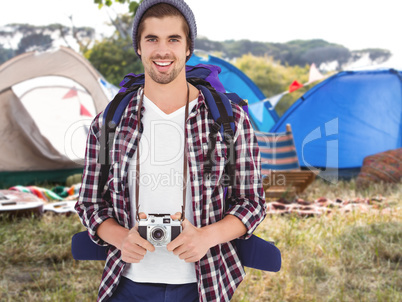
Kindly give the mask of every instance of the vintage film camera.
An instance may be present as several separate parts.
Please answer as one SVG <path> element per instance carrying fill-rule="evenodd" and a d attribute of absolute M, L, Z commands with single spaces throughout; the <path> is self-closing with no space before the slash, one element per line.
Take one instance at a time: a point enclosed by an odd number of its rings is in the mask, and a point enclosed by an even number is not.
<path fill-rule="evenodd" d="M 141 237 L 147 240 L 152 244 L 159 247 L 165 246 L 174 239 L 182 232 L 181 220 L 172 220 L 169 214 L 148 214 L 146 219 L 140 219 L 138 226 L 138 231 Z"/>

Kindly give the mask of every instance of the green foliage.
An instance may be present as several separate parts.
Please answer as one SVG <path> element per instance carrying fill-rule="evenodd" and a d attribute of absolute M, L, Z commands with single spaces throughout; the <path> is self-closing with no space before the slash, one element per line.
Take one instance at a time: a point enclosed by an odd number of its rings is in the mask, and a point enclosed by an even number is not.
<path fill-rule="evenodd" d="M 133 18 L 130 14 L 123 14 L 125 15 L 120 15 L 114 20 L 112 22 L 116 29 L 113 36 L 96 42 L 92 48 L 84 52 L 84 55 L 99 72 L 111 83 L 117 86 L 122 81 L 124 76 L 129 73 L 134 73 L 138 74 L 143 72 L 143 67 L 141 61 L 136 54 L 132 46 L 131 33 L 131 29 Z"/>
<path fill-rule="evenodd" d="M 50 35 L 39 33 L 33 33 L 21 39 L 18 45 L 18 50 L 17 48 L 16 54 L 20 54 L 24 53 L 28 51 L 38 50 L 39 51 L 44 51 L 52 47 L 52 39 Z"/>
<path fill-rule="evenodd" d="M 236 60 L 234 64 L 248 76 L 261 90 L 265 96 L 270 97 L 288 90 L 291 83 L 295 80 L 301 83 L 304 83 L 308 81 L 309 71 L 309 66 L 302 67 L 298 66 L 285 66 L 280 64 L 280 62 L 276 61 L 271 57 L 266 56 L 262 57 L 256 57 L 250 54 L 247 54 Z M 278 115 L 282 115 L 286 109 L 298 99 L 306 90 L 306 88 L 302 88 L 283 97 L 276 108 Z"/>
<path fill-rule="evenodd" d="M 13 56 L 29 51 L 45 51 L 49 49 L 55 44 L 60 45 L 60 43 L 54 43 L 62 40 L 64 45 L 70 47 L 67 37 L 72 35 L 75 40 L 80 47 L 80 51 L 85 51 L 94 40 L 95 30 L 89 27 L 69 27 L 59 24 L 52 24 L 44 26 L 37 26 L 26 24 L 9 24 L 5 26 L 8 30 L 0 31 L 0 38 L 5 38 L 2 40 L 10 40 L 17 37 L 22 36 L 19 41 L 17 49 L 7 52 L 5 58 L 9 58 L 10 54 Z M 4 46 L 0 45 L 0 63 L 4 58 Z"/>
<path fill-rule="evenodd" d="M 82 179 L 82 174 L 74 174 L 72 175 L 68 177 L 67 176 L 66 182 L 66 186 L 69 187 L 70 187 L 76 184 L 81 183 Z"/>
<path fill-rule="evenodd" d="M 232 58 L 241 57 L 242 55 L 250 53 L 256 56 L 263 56 L 269 54 L 268 43 L 258 42 L 247 40 L 230 40 L 223 42 L 224 51 L 228 58 Z"/>
<path fill-rule="evenodd" d="M 383 62 L 389 59 L 391 56 L 392 55 L 390 51 L 389 50 L 379 49 L 366 49 L 362 51 L 369 52 L 370 54 L 370 59 L 374 61 L 380 59 L 382 63 Z"/>
<path fill-rule="evenodd" d="M 121 38 L 115 39 L 109 38 L 95 44 L 93 48 L 85 52 L 85 56 L 102 75 L 111 83 L 115 85 L 119 85 L 125 75 L 129 73 L 139 73 L 143 72 L 142 65 L 140 60 L 135 53 L 130 38 L 123 39 Z"/>
<path fill-rule="evenodd" d="M 12 58 L 14 55 L 14 50 L 5 48 L 4 49 L 2 45 L 0 45 L 0 65 L 5 62 Z"/>
<path fill-rule="evenodd" d="M 114 35 L 115 38 L 118 38 L 127 39 L 131 37 L 132 31 L 133 18 L 131 15 L 127 14 L 122 14 L 124 15 L 118 15 L 116 19 L 111 21 L 113 22 L 112 23 L 116 29 Z"/>
<path fill-rule="evenodd" d="M 210 52 L 220 52 L 224 51 L 224 47 L 222 43 L 223 42 L 212 41 L 206 38 L 202 37 L 197 37 L 197 39 L 195 41 L 195 49 L 200 50 L 204 50 Z"/>
<path fill-rule="evenodd" d="M 205 38 L 198 38 L 195 45 L 197 49 L 203 50 L 209 52 L 221 52 L 223 57 L 230 59 L 237 58 L 247 54 L 251 54 L 255 56 L 270 56 L 275 60 L 287 65 L 294 66 L 298 65 L 301 66 L 310 65 L 314 62 L 318 67 L 322 63 L 338 61 L 339 66 L 353 60 L 359 59 L 364 53 L 368 53 L 371 59 L 379 63 L 386 61 L 391 55 L 388 50 L 378 49 L 367 49 L 360 51 L 351 51 L 340 45 L 328 42 L 320 39 L 306 40 L 296 40 L 285 43 L 279 43 L 261 42 L 245 40 L 229 40 L 221 42 L 211 41 Z"/>
<path fill-rule="evenodd" d="M 389 50 L 374 48 L 369 48 L 371 49 L 367 49 L 352 51 L 352 56 L 356 59 L 357 59 L 361 58 L 363 54 L 368 53 L 369 53 L 369 58 L 373 61 L 379 64 L 386 61 L 390 58 L 392 54 Z"/>
<path fill-rule="evenodd" d="M 322 39 L 304 40 L 296 40 L 285 43 L 280 43 L 262 42 L 246 40 L 227 40 L 223 42 L 211 41 L 204 37 L 199 37 L 195 42 L 195 48 L 212 53 L 220 52 L 224 57 L 230 59 L 237 58 L 249 53 L 255 56 L 271 56 L 276 60 L 288 65 L 293 66 L 297 65 L 301 66 L 310 65 L 314 63 L 318 66 L 322 63 L 338 61 L 340 70 L 342 64 L 356 58 L 356 54 L 341 45 L 330 43 Z M 363 51 L 369 53 L 371 59 L 380 62 L 386 61 L 391 55 L 389 51 L 380 49 L 367 49 Z M 142 0 L 114 0 L 115 3 L 128 4 L 130 12 L 133 16 Z M 104 5 L 109 6 L 113 5 L 113 0 L 93 0 L 101 9 Z"/>
<path fill-rule="evenodd" d="M 142 0 L 139 2 L 134 0 L 114 0 L 115 3 L 128 4 L 129 12 L 133 15 L 135 15 L 135 13 L 139 5 L 139 3 L 143 1 Z M 105 5 L 107 6 L 111 6 L 113 3 L 113 1 L 111 0 L 94 0 L 94 3 L 99 5 L 97 6 L 100 8 L 101 8 Z"/>
<path fill-rule="evenodd" d="M 344 47 L 334 46 L 327 46 L 325 47 L 321 47 L 313 48 L 300 54 L 300 56 L 293 61 L 296 63 L 301 62 L 314 63 L 319 66 L 322 63 L 334 61 L 338 61 L 339 65 L 345 64 L 349 61 L 351 57 L 351 53 L 348 49 Z"/>

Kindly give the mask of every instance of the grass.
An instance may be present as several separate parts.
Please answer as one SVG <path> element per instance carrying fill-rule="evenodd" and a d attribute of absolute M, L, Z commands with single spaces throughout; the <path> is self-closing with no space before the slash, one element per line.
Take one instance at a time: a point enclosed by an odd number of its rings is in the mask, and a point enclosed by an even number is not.
<path fill-rule="evenodd" d="M 307 200 L 314 200 L 323 196 L 332 199 L 373 198 L 382 201 L 379 210 L 373 210 L 366 213 L 352 212 L 345 214 L 335 211 L 328 215 L 318 217 L 302 218 L 293 215 L 283 216 L 268 216 L 255 232 L 265 239 L 275 241 L 282 253 L 282 269 L 279 273 L 264 272 L 246 268 L 247 275 L 233 297 L 234 302 L 255 301 L 402 301 L 402 188 L 398 186 L 378 184 L 362 190 L 357 190 L 354 181 L 343 182 L 333 185 L 316 180 L 302 197 Z M 73 261 L 70 251 L 71 235 L 84 229 L 75 215 L 66 216 L 47 213 L 40 218 L 10 219 L 0 219 L 0 301 L 95 301 L 103 267 L 103 261 Z M 391 211 L 380 214 L 381 207 L 390 207 Z"/>
<path fill-rule="evenodd" d="M 361 192 L 356 190 L 354 182 L 340 182 L 336 186 L 317 181 L 309 189 L 307 195 L 303 196 L 305 200 L 313 200 L 322 196 L 332 199 L 362 198 L 366 197 L 376 199 L 385 198 L 383 207 L 388 206 L 392 209 L 388 214 L 381 214 L 380 209 L 372 210 L 367 213 L 355 212 L 344 214 L 337 212 L 320 217 L 302 218 L 295 216 L 268 216 L 256 231 L 261 237 L 275 241 L 282 253 L 282 270 L 277 273 L 264 272 L 248 269 L 246 279 L 240 286 L 233 300 L 237 302 L 242 301 L 402 301 L 402 190 L 401 186 L 374 185 Z"/>
<path fill-rule="evenodd" d="M 15 220 L 3 219 L 0 223 L 0 268 L 0 301 L 96 301 L 96 295 L 103 267 L 102 263 L 94 261 L 81 262 L 73 260 L 70 251 L 71 238 L 73 234 L 84 229 L 75 214 L 68 217 L 62 215 L 46 214 L 41 219 L 36 218 L 14 219 Z"/>

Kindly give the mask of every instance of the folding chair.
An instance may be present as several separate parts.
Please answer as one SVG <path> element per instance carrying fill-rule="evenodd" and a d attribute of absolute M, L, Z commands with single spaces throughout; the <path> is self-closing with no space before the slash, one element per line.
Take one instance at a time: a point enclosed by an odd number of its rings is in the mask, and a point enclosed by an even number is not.
<path fill-rule="evenodd" d="M 300 167 L 294 142 L 290 124 L 286 124 L 286 132 L 282 133 L 274 133 L 256 132 L 256 135 L 261 155 L 261 167 L 263 178 L 263 183 L 267 199 L 285 197 L 295 196 L 303 192 L 314 180 L 316 175 L 313 171 L 307 170 L 300 170 Z"/>

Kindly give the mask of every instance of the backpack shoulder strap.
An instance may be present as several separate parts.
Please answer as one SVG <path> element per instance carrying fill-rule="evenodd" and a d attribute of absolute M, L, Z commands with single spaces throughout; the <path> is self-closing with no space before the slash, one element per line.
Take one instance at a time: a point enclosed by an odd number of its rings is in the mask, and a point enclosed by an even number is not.
<path fill-rule="evenodd" d="M 208 149 L 206 158 L 208 159 L 204 163 L 204 176 L 208 178 L 212 172 L 212 167 L 214 163 L 213 156 L 213 152 L 216 146 L 217 135 L 219 131 L 227 146 L 227 155 L 228 161 L 225 167 L 225 176 L 223 179 L 222 185 L 226 187 L 235 185 L 235 164 L 236 159 L 235 157 L 234 142 L 235 126 L 231 101 L 229 100 L 228 96 L 224 93 L 216 91 L 208 82 L 198 79 L 188 79 L 188 81 L 202 91 L 209 110 L 215 122 L 211 128 L 211 131 L 209 135 Z"/>
<path fill-rule="evenodd" d="M 101 165 L 101 170 L 98 185 L 98 194 L 102 193 L 107 181 L 111 161 L 110 156 L 110 147 L 114 140 L 116 127 L 119 123 L 124 111 L 126 108 L 129 102 L 137 91 L 140 85 L 134 85 L 118 93 L 105 109 L 103 115 L 103 121 L 101 129 L 100 142 L 100 149 L 98 159 L 98 161 Z"/>
<path fill-rule="evenodd" d="M 227 133 L 231 133 L 230 128 L 234 135 L 235 127 L 231 102 L 227 94 L 219 92 L 206 81 L 201 79 L 193 78 L 189 78 L 188 82 L 197 87 L 204 94 L 207 106 L 210 111 L 215 122 L 221 124 L 220 130 L 222 137 Z"/>

